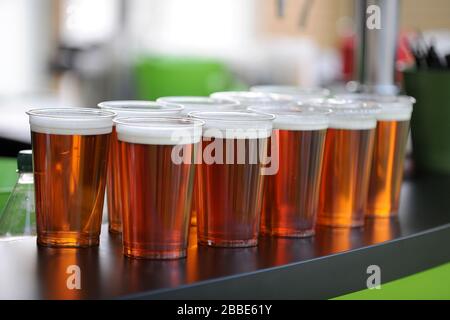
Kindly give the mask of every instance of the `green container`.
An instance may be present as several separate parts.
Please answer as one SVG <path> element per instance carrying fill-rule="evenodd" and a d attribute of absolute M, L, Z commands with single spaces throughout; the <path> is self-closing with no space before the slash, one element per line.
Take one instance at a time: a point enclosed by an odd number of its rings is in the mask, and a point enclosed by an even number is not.
<path fill-rule="evenodd" d="M 154 100 L 163 96 L 181 96 L 186 95 L 203 96 L 207 96 L 213 92 L 244 88 L 246 87 L 236 81 L 225 64 L 217 60 L 191 57 L 169 57 L 146 56 L 138 58 L 134 66 L 134 78 L 136 90 L 136 94 L 139 99 Z"/>
<path fill-rule="evenodd" d="M 17 160 L 14 158 L 8 158 L 0 157 L 0 216 L 4 206 L 18 178 L 17 171 Z"/>
<path fill-rule="evenodd" d="M 413 146 L 413 153 L 416 167 L 418 171 L 450 174 L 450 71 L 438 70 L 425 70 L 421 71 L 409 70 L 404 73 L 404 83 L 406 94 L 414 97 L 417 101 L 414 107 L 411 122 L 411 127 Z"/>

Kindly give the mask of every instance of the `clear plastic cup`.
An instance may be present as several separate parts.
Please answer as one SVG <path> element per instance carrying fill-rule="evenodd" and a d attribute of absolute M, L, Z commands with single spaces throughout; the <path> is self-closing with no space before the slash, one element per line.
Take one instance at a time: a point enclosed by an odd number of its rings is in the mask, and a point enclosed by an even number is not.
<path fill-rule="evenodd" d="M 114 125 L 113 127 L 110 148 L 107 175 L 107 198 L 109 231 L 113 233 L 122 233 L 122 196 L 120 191 L 121 185 L 119 170 L 119 155 L 117 133 Z M 132 100 L 119 100 L 115 101 L 105 101 L 98 104 L 99 109 L 114 111 L 118 117 L 131 117 L 135 116 L 150 117 L 170 117 L 179 115 L 183 108 L 183 106 L 176 104 L 166 105 L 152 101 Z"/>
<path fill-rule="evenodd" d="M 381 217 L 388 218 L 397 214 L 399 207 L 400 194 L 403 177 L 405 152 L 409 134 L 411 116 L 415 99 L 408 96 L 389 96 L 370 94 L 346 94 L 341 96 L 350 99 L 376 103 L 381 107 L 380 111 L 377 115 L 377 127 L 375 135 L 374 151 L 370 176 L 368 196 L 365 210 L 368 217 Z"/>
<path fill-rule="evenodd" d="M 276 173 L 265 177 L 264 192 L 262 206 L 261 233 L 267 235 L 289 237 L 305 237 L 313 235 L 317 216 L 319 198 L 320 182 L 326 133 L 329 121 L 328 116 L 330 111 L 325 109 L 299 108 L 293 110 L 273 108 L 263 108 L 263 110 L 276 116 L 273 125 L 273 132 L 269 142 L 269 148 L 277 151 L 278 161 L 278 169 Z M 260 108 L 253 109 L 249 110 L 260 111 Z"/>
<path fill-rule="evenodd" d="M 121 190 L 123 198 L 123 249 L 126 256 L 136 258 L 159 259 L 172 259 L 185 257 L 187 246 L 190 208 L 194 179 L 194 170 L 197 148 L 201 139 L 203 122 L 191 119 L 159 118 L 133 118 L 118 118 L 114 120 L 119 142 L 119 169 L 122 186 Z"/>
<path fill-rule="evenodd" d="M 191 112 L 190 117 L 205 121 L 201 149 L 202 153 L 201 162 L 198 166 L 197 174 L 198 190 L 198 215 L 197 220 L 198 242 L 203 245 L 225 247 L 245 247 L 257 245 L 262 201 L 264 176 L 261 172 L 265 164 L 268 142 L 272 129 L 273 115 L 253 112 Z"/>
<path fill-rule="evenodd" d="M 59 109 L 38 109 L 28 111 L 32 140 L 35 191 L 37 234 L 37 241 L 39 245 L 62 247 L 82 247 L 98 245 L 102 216 L 106 179 L 106 175 L 109 144 L 115 112 L 92 109 L 61 108 Z"/>
<path fill-rule="evenodd" d="M 366 104 L 362 102 L 345 100 L 327 99 L 316 105 L 333 110 L 329 116 L 329 127 L 326 134 L 323 166 L 319 201 L 318 224 L 336 227 L 358 227 L 364 225 L 364 211 L 367 197 L 376 126 L 377 122 L 376 115 L 379 111 L 379 107 L 373 104 Z"/>

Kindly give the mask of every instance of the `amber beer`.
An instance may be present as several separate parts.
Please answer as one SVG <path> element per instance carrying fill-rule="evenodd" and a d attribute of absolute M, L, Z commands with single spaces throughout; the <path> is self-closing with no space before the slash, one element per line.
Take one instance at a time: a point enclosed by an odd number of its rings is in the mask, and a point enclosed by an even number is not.
<path fill-rule="evenodd" d="M 119 165 L 118 142 L 115 126 L 113 128 L 110 144 L 110 148 L 107 173 L 107 197 L 108 213 L 109 231 L 113 233 L 122 233 L 122 200 L 120 194 L 121 182 L 119 173 Z M 169 106 L 150 101 L 128 100 L 123 101 L 105 101 L 98 104 L 98 107 L 104 110 L 114 111 L 118 117 L 130 117 L 141 116 L 145 117 L 172 116 L 176 116 L 184 108 L 176 103 Z"/>
<path fill-rule="evenodd" d="M 337 227 L 355 227 L 362 226 L 364 222 L 364 212 L 369 183 L 369 175 L 373 151 L 373 146 L 376 124 L 375 114 L 379 108 L 366 106 L 362 103 L 341 101 L 335 103 L 326 101 L 325 105 L 332 108 L 333 112 L 330 116 L 330 122 L 325 141 L 324 159 L 321 182 L 319 201 L 318 224 Z"/>
<path fill-rule="evenodd" d="M 113 112 L 85 108 L 83 109 L 68 108 L 64 109 L 38 109 L 29 111 L 33 151 L 37 233 L 37 243 L 46 246 L 69 247 L 84 247 L 98 245 L 102 216 L 109 142 L 112 125 Z"/>
<path fill-rule="evenodd" d="M 293 111 L 276 108 L 269 108 L 259 109 L 253 106 L 253 110 L 264 110 L 275 115 L 274 128 L 269 144 L 270 150 L 273 144 L 277 147 L 273 149 L 278 151 L 278 173 L 266 176 L 262 206 L 261 233 L 266 235 L 290 237 L 305 237 L 313 235 L 317 214 L 319 191 L 325 136 L 328 125 L 328 119 L 327 112 L 309 109 L 300 109 Z"/>
<path fill-rule="evenodd" d="M 244 109 L 238 102 L 231 99 L 215 99 L 210 97 L 198 96 L 171 96 L 167 97 L 162 97 L 157 99 L 157 102 L 168 105 L 179 105 L 183 106 L 182 114 L 187 115 L 191 112 L 200 111 L 231 111 L 235 110 Z M 191 213 L 191 225 L 197 225 L 197 202 L 198 194 L 197 196 L 198 185 L 195 177 L 194 186 L 194 194 L 192 198 Z"/>
<path fill-rule="evenodd" d="M 171 259 L 186 257 L 190 208 L 192 194 L 196 152 L 201 136 L 202 121 L 187 119 L 151 118 L 116 118 L 115 121 L 118 138 L 120 177 L 122 185 L 120 190 L 123 203 L 123 249 L 126 256 L 137 258 Z"/>
<path fill-rule="evenodd" d="M 381 106 L 381 110 L 377 117 L 378 122 L 375 137 L 375 143 L 366 209 L 366 215 L 373 217 L 389 217 L 397 214 L 399 206 L 400 193 L 403 175 L 403 167 L 406 147 L 409 131 L 412 106 L 415 101 L 413 98 L 404 96 L 396 97 L 380 97 L 372 97 Z"/>
<path fill-rule="evenodd" d="M 193 112 L 191 117 L 205 121 L 202 145 L 202 163 L 198 165 L 197 175 L 198 189 L 198 214 L 197 227 L 199 244 L 223 247 L 245 247 L 257 245 L 260 219 L 263 187 L 263 179 L 262 170 L 266 160 L 268 139 L 271 135 L 273 115 L 244 112 Z"/>

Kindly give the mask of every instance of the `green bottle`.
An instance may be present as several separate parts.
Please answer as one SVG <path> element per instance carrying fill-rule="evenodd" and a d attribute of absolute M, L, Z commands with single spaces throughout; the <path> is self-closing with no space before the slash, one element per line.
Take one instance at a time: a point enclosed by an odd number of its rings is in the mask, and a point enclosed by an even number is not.
<path fill-rule="evenodd" d="M 36 234 L 36 220 L 35 211 L 34 188 L 34 183 L 32 163 L 32 150 L 23 150 L 19 152 L 17 159 L 18 171 L 19 175 L 18 180 L 8 200 L 0 217 L 0 241 L 8 240 L 12 240 L 26 236 L 32 236 Z"/>

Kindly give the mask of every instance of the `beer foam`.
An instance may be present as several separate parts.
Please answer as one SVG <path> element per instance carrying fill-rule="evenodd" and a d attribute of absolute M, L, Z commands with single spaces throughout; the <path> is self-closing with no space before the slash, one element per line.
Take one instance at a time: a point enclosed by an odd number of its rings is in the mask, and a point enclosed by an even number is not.
<path fill-rule="evenodd" d="M 118 140 L 130 143 L 138 144 L 161 145 L 172 145 L 191 144 L 199 142 L 201 138 L 203 121 L 186 118 L 172 118 L 168 117 L 162 118 L 153 118 L 133 117 L 123 118 L 119 117 L 114 120 L 118 136 Z"/>
<path fill-rule="evenodd" d="M 178 104 L 174 104 L 168 105 L 152 101 L 136 100 L 116 100 L 114 101 L 105 101 L 98 104 L 99 108 L 106 110 L 114 111 L 117 115 L 117 117 L 128 117 L 149 116 L 154 117 L 179 114 L 183 110 L 183 106 Z"/>
<path fill-rule="evenodd" d="M 237 139 L 253 139 L 266 138 L 271 135 L 273 126 L 272 123 L 275 117 L 274 115 L 260 112 L 259 113 L 248 111 L 228 111 L 206 112 L 195 111 L 188 114 L 192 118 L 201 120 L 205 122 L 203 129 L 203 136 L 210 138 Z"/>
<path fill-rule="evenodd" d="M 380 107 L 380 111 L 377 115 L 377 121 L 406 121 L 410 120 L 412 113 L 415 100 L 413 97 L 401 95 L 400 96 L 388 95 L 364 94 L 352 93 L 354 94 L 349 93 L 347 94 L 342 94 L 336 95 L 336 98 L 341 99 L 355 100 L 376 103 Z"/>
<path fill-rule="evenodd" d="M 92 108 L 46 108 L 44 109 L 33 109 L 28 111 L 30 127 L 32 132 L 61 135 L 90 135 L 107 134 L 111 132 L 113 123 L 112 120 L 116 114 L 111 111 L 105 111 Z"/>
<path fill-rule="evenodd" d="M 330 115 L 329 128 L 337 129 L 356 130 L 365 130 L 372 129 L 376 128 L 377 120 L 373 116 L 357 115 L 350 116 L 336 115 Z"/>
<path fill-rule="evenodd" d="M 168 97 L 162 97 L 157 99 L 157 102 L 168 105 L 174 104 L 184 106 L 183 113 L 186 114 L 193 111 L 215 111 L 234 110 L 238 110 L 246 107 L 241 106 L 239 102 L 231 99 L 215 99 L 210 97 L 198 96 L 170 96 Z"/>
<path fill-rule="evenodd" d="M 376 117 L 380 110 L 380 107 L 375 103 L 369 103 L 362 101 L 339 99 L 326 99 L 317 99 L 301 105 L 306 108 L 311 107 L 320 109 L 321 107 L 332 111 L 329 115 L 329 128 L 353 130 L 361 130 L 372 129 L 376 127 Z"/>
<path fill-rule="evenodd" d="M 273 128 L 283 130 L 303 131 L 318 130 L 323 130 L 328 128 L 329 120 L 328 116 L 331 111 L 323 109 L 320 110 L 312 108 L 293 107 L 285 108 L 263 107 L 257 107 L 255 108 L 251 106 L 248 109 L 255 112 L 263 112 L 276 115 L 273 124 Z"/>
<path fill-rule="evenodd" d="M 239 102 L 243 106 L 247 107 L 250 105 L 268 105 L 279 106 L 293 102 L 293 97 L 289 95 L 285 95 L 273 93 L 267 93 L 247 91 L 225 91 L 223 92 L 217 92 L 210 95 L 211 98 L 218 99 L 230 99 Z"/>
<path fill-rule="evenodd" d="M 250 91 L 255 92 L 269 93 L 287 95 L 291 96 L 297 101 L 301 101 L 308 100 L 314 98 L 322 98 L 326 97 L 330 95 L 330 91 L 327 89 L 319 87 L 306 87 L 290 86 L 268 85 L 262 85 L 260 86 L 254 86 L 250 88 Z"/>

